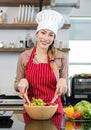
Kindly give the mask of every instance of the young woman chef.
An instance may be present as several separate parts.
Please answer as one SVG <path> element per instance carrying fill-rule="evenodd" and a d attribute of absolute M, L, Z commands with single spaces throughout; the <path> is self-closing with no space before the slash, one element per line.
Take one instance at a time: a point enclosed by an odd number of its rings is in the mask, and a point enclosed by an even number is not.
<path fill-rule="evenodd" d="M 58 108 L 56 113 L 61 114 L 63 113 L 61 100 L 60 97 L 61 95 L 66 93 L 67 89 L 66 81 L 67 75 L 67 61 L 65 56 L 62 51 L 57 50 L 54 46 L 54 41 L 56 37 L 58 29 L 59 29 L 63 26 L 64 22 L 64 20 L 63 16 L 59 13 L 55 11 L 51 10 L 42 10 L 44 11 L 40 11 L 36 16 L 35 19 L 38 24 L 36 32 L 36 45 L 28 50 L 20 54 L 18 61 L 17 68 L 17 73 L 15 83 L 15 90 L 20 92 L 23 96 L 25 92 L 26 93 L 31 101 L 32 97 L 39 98 L 43 99 L 44 102 L 50 102 L 54 96 L 54 95 L 58 95 L 58 97 L 55 102 L 55 103 L 59 104 Z M 29 120 L 29 118 L 25 111 L 24 112 L 24 117 L 25 121 Z"/>

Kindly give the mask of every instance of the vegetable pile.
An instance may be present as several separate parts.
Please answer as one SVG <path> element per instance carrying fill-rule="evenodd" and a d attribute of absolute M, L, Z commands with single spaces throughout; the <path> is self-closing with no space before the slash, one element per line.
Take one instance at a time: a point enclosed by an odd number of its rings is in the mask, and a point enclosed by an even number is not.
<path fill-rule="evenodd" d="M 40 98 L 38 99 L 32 98 L 32 100 L 30 104 L 28 105 L 31 106 L 45 106 L 45 102 L 41 99 Z"/>
<path fill-rule="evenodd" d="M 64 108 L 64 112 L 65 112 L 67 118 L 74 119 L 91 119 L 91 103 L 85 100 L 83 100 L 81 101 L 76 104 L 74 105 L 76 106 L 68 106 Z"/>

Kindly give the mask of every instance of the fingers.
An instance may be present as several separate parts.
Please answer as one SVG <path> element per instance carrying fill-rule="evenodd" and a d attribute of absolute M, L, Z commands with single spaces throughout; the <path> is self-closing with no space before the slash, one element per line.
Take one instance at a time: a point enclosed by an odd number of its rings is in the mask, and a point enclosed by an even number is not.
<path fill-rule="evenodd" d="M 67 86 L 57 86 L 55 94 L 57 94 L 59 96 L 64 95 L 67 91 Z"/>
<path fill-rule="evenodd" d="M 60 96 L 62 94 L 60 88 L 57 88 L 55 94 L 56 95 Z"/>
<path fill-rule="evenodd" d="M 25 96 L 23 95 L 28 93 L 27 92 L 29 85 L 27 79 L 21 79 L 18 85 L 18 89 L 22 96 Z"/>
<path fill-rule="evenodd" d="M 28 87 L 26 87 L 24 92 L 27 96 L 28 92 Z"/>
<path fill-rule="evenodd" d="M 67 91 L 67 87 L 63 87 L 62 90 L 62 95 L 64 95 Z"/>
<path fill-rule="evenodd" d="M 24 98 L 24 96 L 19 92 L 17 92 L 17 93 L 20 98 Z"/>
<path fill-rule="evenodd" d="M 56 92 L 59 96 L 63 95 L 67 92 L 67 88 L 66 81 L 64 78 L 60 78 L 57 82 L 56 88 Z"/>

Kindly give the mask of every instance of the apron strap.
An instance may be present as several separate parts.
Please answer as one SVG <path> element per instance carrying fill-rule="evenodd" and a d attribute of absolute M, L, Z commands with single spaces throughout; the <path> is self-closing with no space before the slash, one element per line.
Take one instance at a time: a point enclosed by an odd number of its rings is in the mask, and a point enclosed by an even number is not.
<path fill-rule="evenodd" d="M 35 50 L 36 52 L 36 47 L 34 47 L 30 56 L 30 61 L 32 62 L 34 56 Z"/>

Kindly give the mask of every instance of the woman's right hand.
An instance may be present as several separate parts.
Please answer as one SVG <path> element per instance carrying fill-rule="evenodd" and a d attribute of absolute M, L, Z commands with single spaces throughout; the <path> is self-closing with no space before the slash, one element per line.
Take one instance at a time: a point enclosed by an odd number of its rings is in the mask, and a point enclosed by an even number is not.
<path fill-rule="evenodd" d="M 24 96 L 25 92 L 27 95 L 27 91 L 29 87 L 29 84 L 26 78 L 23 78 L 23 80 L 22 78 L 18 84 L 18 89 L 21 95 Z"/>

